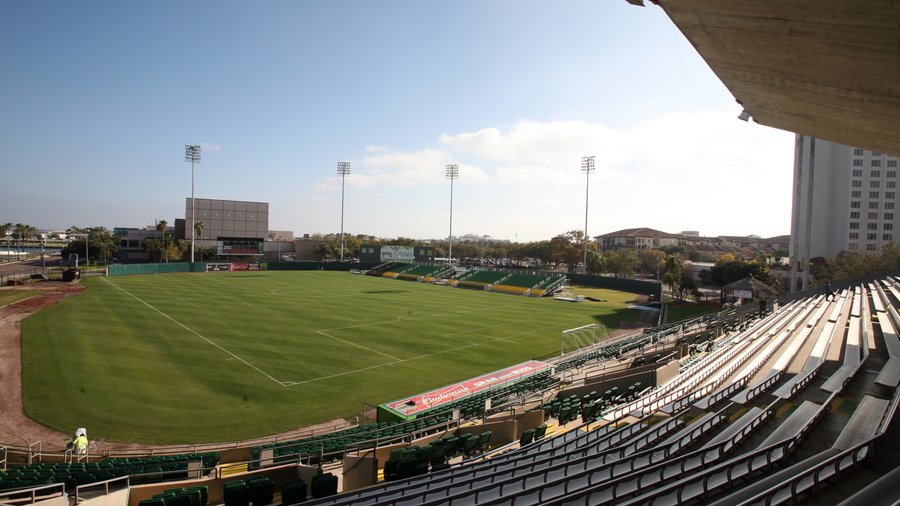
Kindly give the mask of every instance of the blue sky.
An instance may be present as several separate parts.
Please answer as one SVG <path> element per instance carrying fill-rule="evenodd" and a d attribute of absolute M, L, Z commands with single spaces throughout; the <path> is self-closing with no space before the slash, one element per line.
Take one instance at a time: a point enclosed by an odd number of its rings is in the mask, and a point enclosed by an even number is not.
<path fill-rule="evenodd" d="M 659 7 L 636 8 L 622 0 L 545 2 L 517 0 L 427 2 L 397 1 L 211 2 L 83 2 L 43 1 L 0 3 L 0 195 L 0 222 L 23 222 L 42 228 L 77 226 L 143 226 L 184 216 L 184 199 L 190 195 L 190 165 L 183 161 L 183 144 L 203 144 L 203 160 L 197 169 L 197 197 L 270 202 L 270 228 L 298 234 L 340 230 L 340 180 L 334 176 L 337 160 L 353 164 L 346 188 L 345 232 L 426 238 L 447 236 L 450 184 L 444 177 L 444 164 L 459 163 L 461 174 L 454 187 L 454 235 L 472 233 L 522 241 L 545 239 L 584 226 L 585 179 L 579 170 L 581 156 L 595 154 L 597 170 L 590 179 L 589 234 L 595 235 L 627 227 L 647 226 L 671 232 L 697 230 L 706 235 L 776 235 L 789 233 L 793 134 L 737 120 L 740 107 Z"/>

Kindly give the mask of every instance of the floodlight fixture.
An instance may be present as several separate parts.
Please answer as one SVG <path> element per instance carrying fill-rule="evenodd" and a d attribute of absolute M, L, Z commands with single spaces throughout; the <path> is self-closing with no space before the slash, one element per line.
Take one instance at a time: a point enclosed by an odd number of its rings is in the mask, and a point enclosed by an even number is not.
<path fill-rule="evenodd" d="M 750 119 L 751 115 L 750 114 L 747 110 L 742 110 L 742 112 L 738 115 L 738 119 L 739 119 L 746 122 Z"/>
<path fill-rule="evenodd" d="M 201 161 L 201 145 L 185 145 L 185 161 L 191 162 L 192 168 L 191 202 L 191 262 L 193 263 L 195 259 L 195 218 L 196 214 L 195 205 L 195 164 Z"/>
<path fill-rule="evenodd" d="M 452 268 L 452 235 L 453 201 L 453 181 L 459 177 L 459 164 L 447 164 L 445 167 L 445 177 L 450 180 L 450 223 L 448 241 L 449 245 L 448 252 L 448 265 Z"/>
<path fill-rule="evenodd" d="M 591 173 L 595 171 L 595 155 L 581 157 L 581 171 L 586 174 L 586 190 L 585 213 L 585 220 L 584 235 L 583 239 L 584 243 L 584 251 L 583 260 L 585 271 L 587 274 L 588 234 L 588 217 L 589 177 Z"/>
<path fill-rule="evenodd" d="M 341 241 L 340 252 L 340 261 L 343 262 L 344 258 L 345 241 L 344 234 L 344 196 L 345 180 L 348 175 L 350 175 L 350 171 L 351 163 L 348 161 L 337 162 L 337 173 L 341 178 L 342 182 L 341 205 L 341 226 L 340 237 Z"/>

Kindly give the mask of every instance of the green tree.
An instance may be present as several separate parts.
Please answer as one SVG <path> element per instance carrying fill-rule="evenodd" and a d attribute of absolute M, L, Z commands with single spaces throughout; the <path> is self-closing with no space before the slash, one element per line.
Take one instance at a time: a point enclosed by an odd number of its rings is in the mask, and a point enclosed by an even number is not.
<path fill-rule="evenodd" d="M 617 277 L 629 277 L 633 276 L 637 268 L 639 261 L 637 254 L 633 249 L 623 248 L 607 252 L 604 256 L 606 260 L 606 266 L 608 271 L 613 273 Z"/>
<path fill-rule="evenodd" d="M 693 295 L 696 299 L 698 292 L 702 298 L 702 292 L 699 292 L 697 284 L 687 271 L 684 271 L 677 285 L 676 293 L 679 300 L 685 300 L 688 295 Z"/>
<path fill-rule="evenodd" d="M 89 239 L 88 243 L 90 247 L 91 258 L 98 259 L 103 259 L 105 263 L 109 263 L 111 259 L 118 249 L 118 241 L 109 230 L 102 226 L 97 226 L 87 229 L 87 233 Z"/>
<path fill-rule="evenodd" d="M 607 264 L 606 259 L 604 256 L 592 251 L 588 253 L 588 258 L 587 273 L 593 275 L 599 275 L 607 271 Z"/>
<path fill-rule="evenodd" d="M 11 232 L 13 228 L 13 224 L 9 222 L 4 224 L 0 224 L 0 239 L 6 239 L 7 243 L 7 247 L 11 236 Z"/>
<path fill-rule="evenodd" d="M 71 254 L 77 254 L 82 261 L 88 262 L 92 260 L 96 263 L 102 260 L 105 263 L 109 263 L 114 254 L 118 249 L 118 239 L 111 234 L 109 230 L 102 226 L 79 229 L 83 231 L 75 234 L 79 235 L 68 242 L 63 248 L 60 255 L 65 259 Z"/>
<path fill-rule="evenodd" d="M 664 251 L 651 249 L 644 249 L 637 252 L 639 260 L 639 270 L 647 274 L 654 276 L 661 272 L 664 263 L 666 258 L 666 254 Z"/>
<path fill-rule="evenodd" d="M 569 272 L 574 272 L 577 265 L 583 257 L 584 233 L 576 229 L 556 236 L 550 240 L 551 257 L 554 262 L 566 264 Z"/>
<path fill-rule="evenodd" d="M 668 285 L 671 292 L 676 293 L 685 275 L 684 263 L 680 256 L 676 255 L 671 255 L 665 259 L 663 271 L 663 282 Z"/>
<path fill-rule="evenodd" d="M 160 232 L 161 234 L 159 247 L 161 252 L 160 254 L 161 258 L 164 258 L 165 263 L 168 263 L 167 246 L 167 220 L 160 220 L 156 226 L 156 230 Z"/>

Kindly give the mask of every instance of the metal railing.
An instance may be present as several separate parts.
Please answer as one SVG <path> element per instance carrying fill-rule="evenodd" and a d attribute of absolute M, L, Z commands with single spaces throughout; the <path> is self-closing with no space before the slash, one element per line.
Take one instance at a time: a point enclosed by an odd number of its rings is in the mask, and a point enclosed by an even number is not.
<path fill-rule="evenodd" d="M 37 458 L 38 462 L 42 461 L 43 454 L 42 449 L 42 441 L 38 441 L 28 445 L 28 462 L 29 464 L 33 463 L 34 459 Z"/>
<path fill-rule="evenodd" d="M 40 500 L 44 500 L 54 497 L 60 497 L 66 494 L 64 483 L 54 483 L 56 484 L 44 485 L 36 487 L 7 490 L 0 492 L 0 504 L 14 504 L 19 505 L 32 504 Z"/>
<path fill-rule="evenodd" d="M 74 494 L 74 503 L 77 504 L 82 501 L 81 497 L 83 491 L 103 487 L 103 495 L 109 495 L 110 491 L 110 485 L 117 484 L 122 482 L 125 488 L 130 487 L 130 476 L 122 476 L 117 478 L 76 486 Z"/>

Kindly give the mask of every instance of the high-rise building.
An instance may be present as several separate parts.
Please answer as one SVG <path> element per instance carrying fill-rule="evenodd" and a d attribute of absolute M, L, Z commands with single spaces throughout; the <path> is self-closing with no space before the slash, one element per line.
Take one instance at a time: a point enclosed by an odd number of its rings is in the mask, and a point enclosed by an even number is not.
<path fill-rule="evenodd" d="M 898 225 L 897 208 L 898 157 L 860 148 L 852 147 L 798 134 L 796 138 L 790 249 L 792 290 L 809 288 L 811 259 L 819 257 L 833 258 L 844 251 L 876 251 L 895 241 L 894 229 Z"/>

